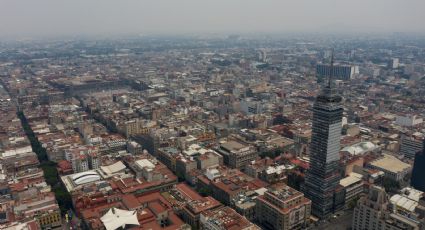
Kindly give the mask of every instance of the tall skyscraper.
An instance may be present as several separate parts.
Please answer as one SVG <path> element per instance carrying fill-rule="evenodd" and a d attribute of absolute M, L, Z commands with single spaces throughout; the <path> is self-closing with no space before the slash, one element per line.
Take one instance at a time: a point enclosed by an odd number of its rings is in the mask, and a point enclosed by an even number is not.
<path fill-rule="evenodd" d="M 424 180 L 425 174 L 425 138 L 423 141 L 423 148 L 422 152 L 418 152 L 415 156 L 414 164 L 412 172 L 411 183 L 412 187 L 419 190 L 423 192 L 425 192 L 425 178 Z"/>
<path fill-rule="evenodd" d="M 312 136 L 310 154 L 310 167 L 306 174 L 305 182 L 302 189 L 306 197 L 312 201 L 312 214 L 320 218 L 324 218 L 333 212 L 335 204 L 334 199 L 335 191 L 340 179 L 340 175 L 338 171 L 342 116 L 343 114 L 342 99 L 337 93 L 332 84 L 332 75 L 333 71 L 330 71 L 328 82 L 319 96 L 317 97 L 313 107 L 313 115 Z M 333 53 L 331 59 L 331 70 L 333 67 Z"/>

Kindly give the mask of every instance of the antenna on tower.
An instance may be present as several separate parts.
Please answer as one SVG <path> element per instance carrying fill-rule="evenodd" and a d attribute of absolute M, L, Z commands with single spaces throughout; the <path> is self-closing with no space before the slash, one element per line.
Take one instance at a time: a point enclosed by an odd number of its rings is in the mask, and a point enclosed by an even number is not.
<path fill-rule="evenodd" d="M 330 72 L 328 80 L 328 87 L 331 88 L 331 83 L 333 75 L 334 58 L 334 50 L 332 47 L 331 54 L 331 59 L 330 68 Z"/>

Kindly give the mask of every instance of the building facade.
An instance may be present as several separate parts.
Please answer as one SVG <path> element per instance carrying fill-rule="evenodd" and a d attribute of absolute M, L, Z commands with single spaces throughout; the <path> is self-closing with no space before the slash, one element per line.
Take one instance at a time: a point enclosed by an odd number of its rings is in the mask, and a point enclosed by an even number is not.
<path fill-rule="evenodd" d="M 412 159 L 414 159 L 416 154 L 417 153 L 422 151 L 423 149 L 423 140 L 418 139 L 410 137 L 406 137 L 401 140 L 400 151 L 400 155 L 402 155 L 407 158 Z"/>
<path fill-rule="evenodd" d="M 244 171 L 247 165 L 258 157 L 258 153 L 255 148 L 256 147 L 246 144 L 235 141 L 229 141 L 222 144 L 221 145 L 216 151 L 222 155 L 225 164 L 232 168 L 236 168 L 241 170 Z"/>
<path fill-rule="evenodd" d="M 312 138 L 310 148 L 310 167 L 306 174 L 305 182 L 302 188 L 305 194 L 312 202 L 312 214 L 320 218 L 324 218 L 334 211 L 334 196 L 336 187 L 339 183 L 340 177 L 338 170 L 341 132 L 342 126 L 342 117 L 343 113 L 342 98 L 337 94 L 336 89 L 332 87 L 331 76 L 328 84 L 316 99 L 313 108 Z"/>
<path fill-rule="evenodd" d="M 300 192 L 283 184 L 277 184 L 273 186 L 261 196 L 257 197 L 256 202 L 257 202 L 256 209 L 256 218 L 260 224 L 267 228 L 279 230 L 296 229 L 302 229 L 307 226 L 311 211 L 311 201 L 308 199 Z"/>
<path fill-rule="evenodd" d="M 400 181 L 404 179 L 406 175 L 408 175 L 412 170 L 412 169 L 411 165 L 406 163 L 391 155 L 385 154 L 383 154 L 383 156 L 372 161 L 366 164 L 368 168 L 370 168 L 378 170 L 384 172 L 385 177 L 396 181 Z"/>
<path fill-rule="evenodd" d="M 72 148 L 65 150 L 65 159 L 70 162 L 74 173 L 82 172 L 87 171 L 91 169 L 96 169 L 100 167 L 99 159 L 100 153 L 99 155 L 99 150 L 97 146 L 82 146 L 78 147 Z"/>
<path fill-rule="evenodd" d="M 359 230 L 372 229 L 381 230 L 417 230 L 421 229 L 421 223 L 413 218 L 407 216 L 401 215 L 393 210 L 392 209 L 386 193 L 382 187 L 375 186 L 370 189 L 368 196 L 362 197 L 358 202 L 357 206 L 354 210 L 354 216 L 352 224 L 352 230 Z"/>
<path fill-rule="evenodd" d="M 411 184 L 414 188 L 419 190 L 423 192 L 425 192 L 425 144 L 425 140 L 424 138 L 423 145 L 423 150 L 422 152 L 418 152 L 415 157 L 414 164 L 412 172 L 411 180 Z"/>
<path fill-rule="evenodd" d="M 335 79 L 347 81 L 353 78 L 353 76 L 355 73 L 356 68 L 355 66 L 345 65 L 336 65 L 338 66 L 333 66 L 333 76 Z M 317 82 L 324 82 L 326 79 L 330 74 L 330 72 L 331 66 L 327 64 L 318 64 L 316 67 Z"/>

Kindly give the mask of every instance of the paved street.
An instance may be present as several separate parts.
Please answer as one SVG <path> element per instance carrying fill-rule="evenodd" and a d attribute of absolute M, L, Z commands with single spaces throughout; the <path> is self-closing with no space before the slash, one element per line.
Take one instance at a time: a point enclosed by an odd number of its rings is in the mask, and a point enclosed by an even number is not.
<path fill-rule="evenodd" d="M 327 230 L 347 230 L 351 228 L 353 213 L 353 212 L 351 209 L 350 211 L 346 211 L 340 216 L 336 218 L 332 218 L 323 223 L 322 223 L 318 226 L 312 228 L 310 229 Z"/>

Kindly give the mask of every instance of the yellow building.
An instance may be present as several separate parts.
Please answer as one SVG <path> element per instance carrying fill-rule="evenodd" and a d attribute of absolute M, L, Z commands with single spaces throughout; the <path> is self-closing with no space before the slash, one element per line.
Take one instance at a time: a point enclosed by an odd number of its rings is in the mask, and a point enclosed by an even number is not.
<path fill-rule="evenodd" d="M 37 220 L 42 229 L 44 229 L 50 227 L 56 227 L 61 226 L 61 218 L 60 211 L 58 210 L 50 210 L 47 212 L 42 212 L 37 218 Z"/>

